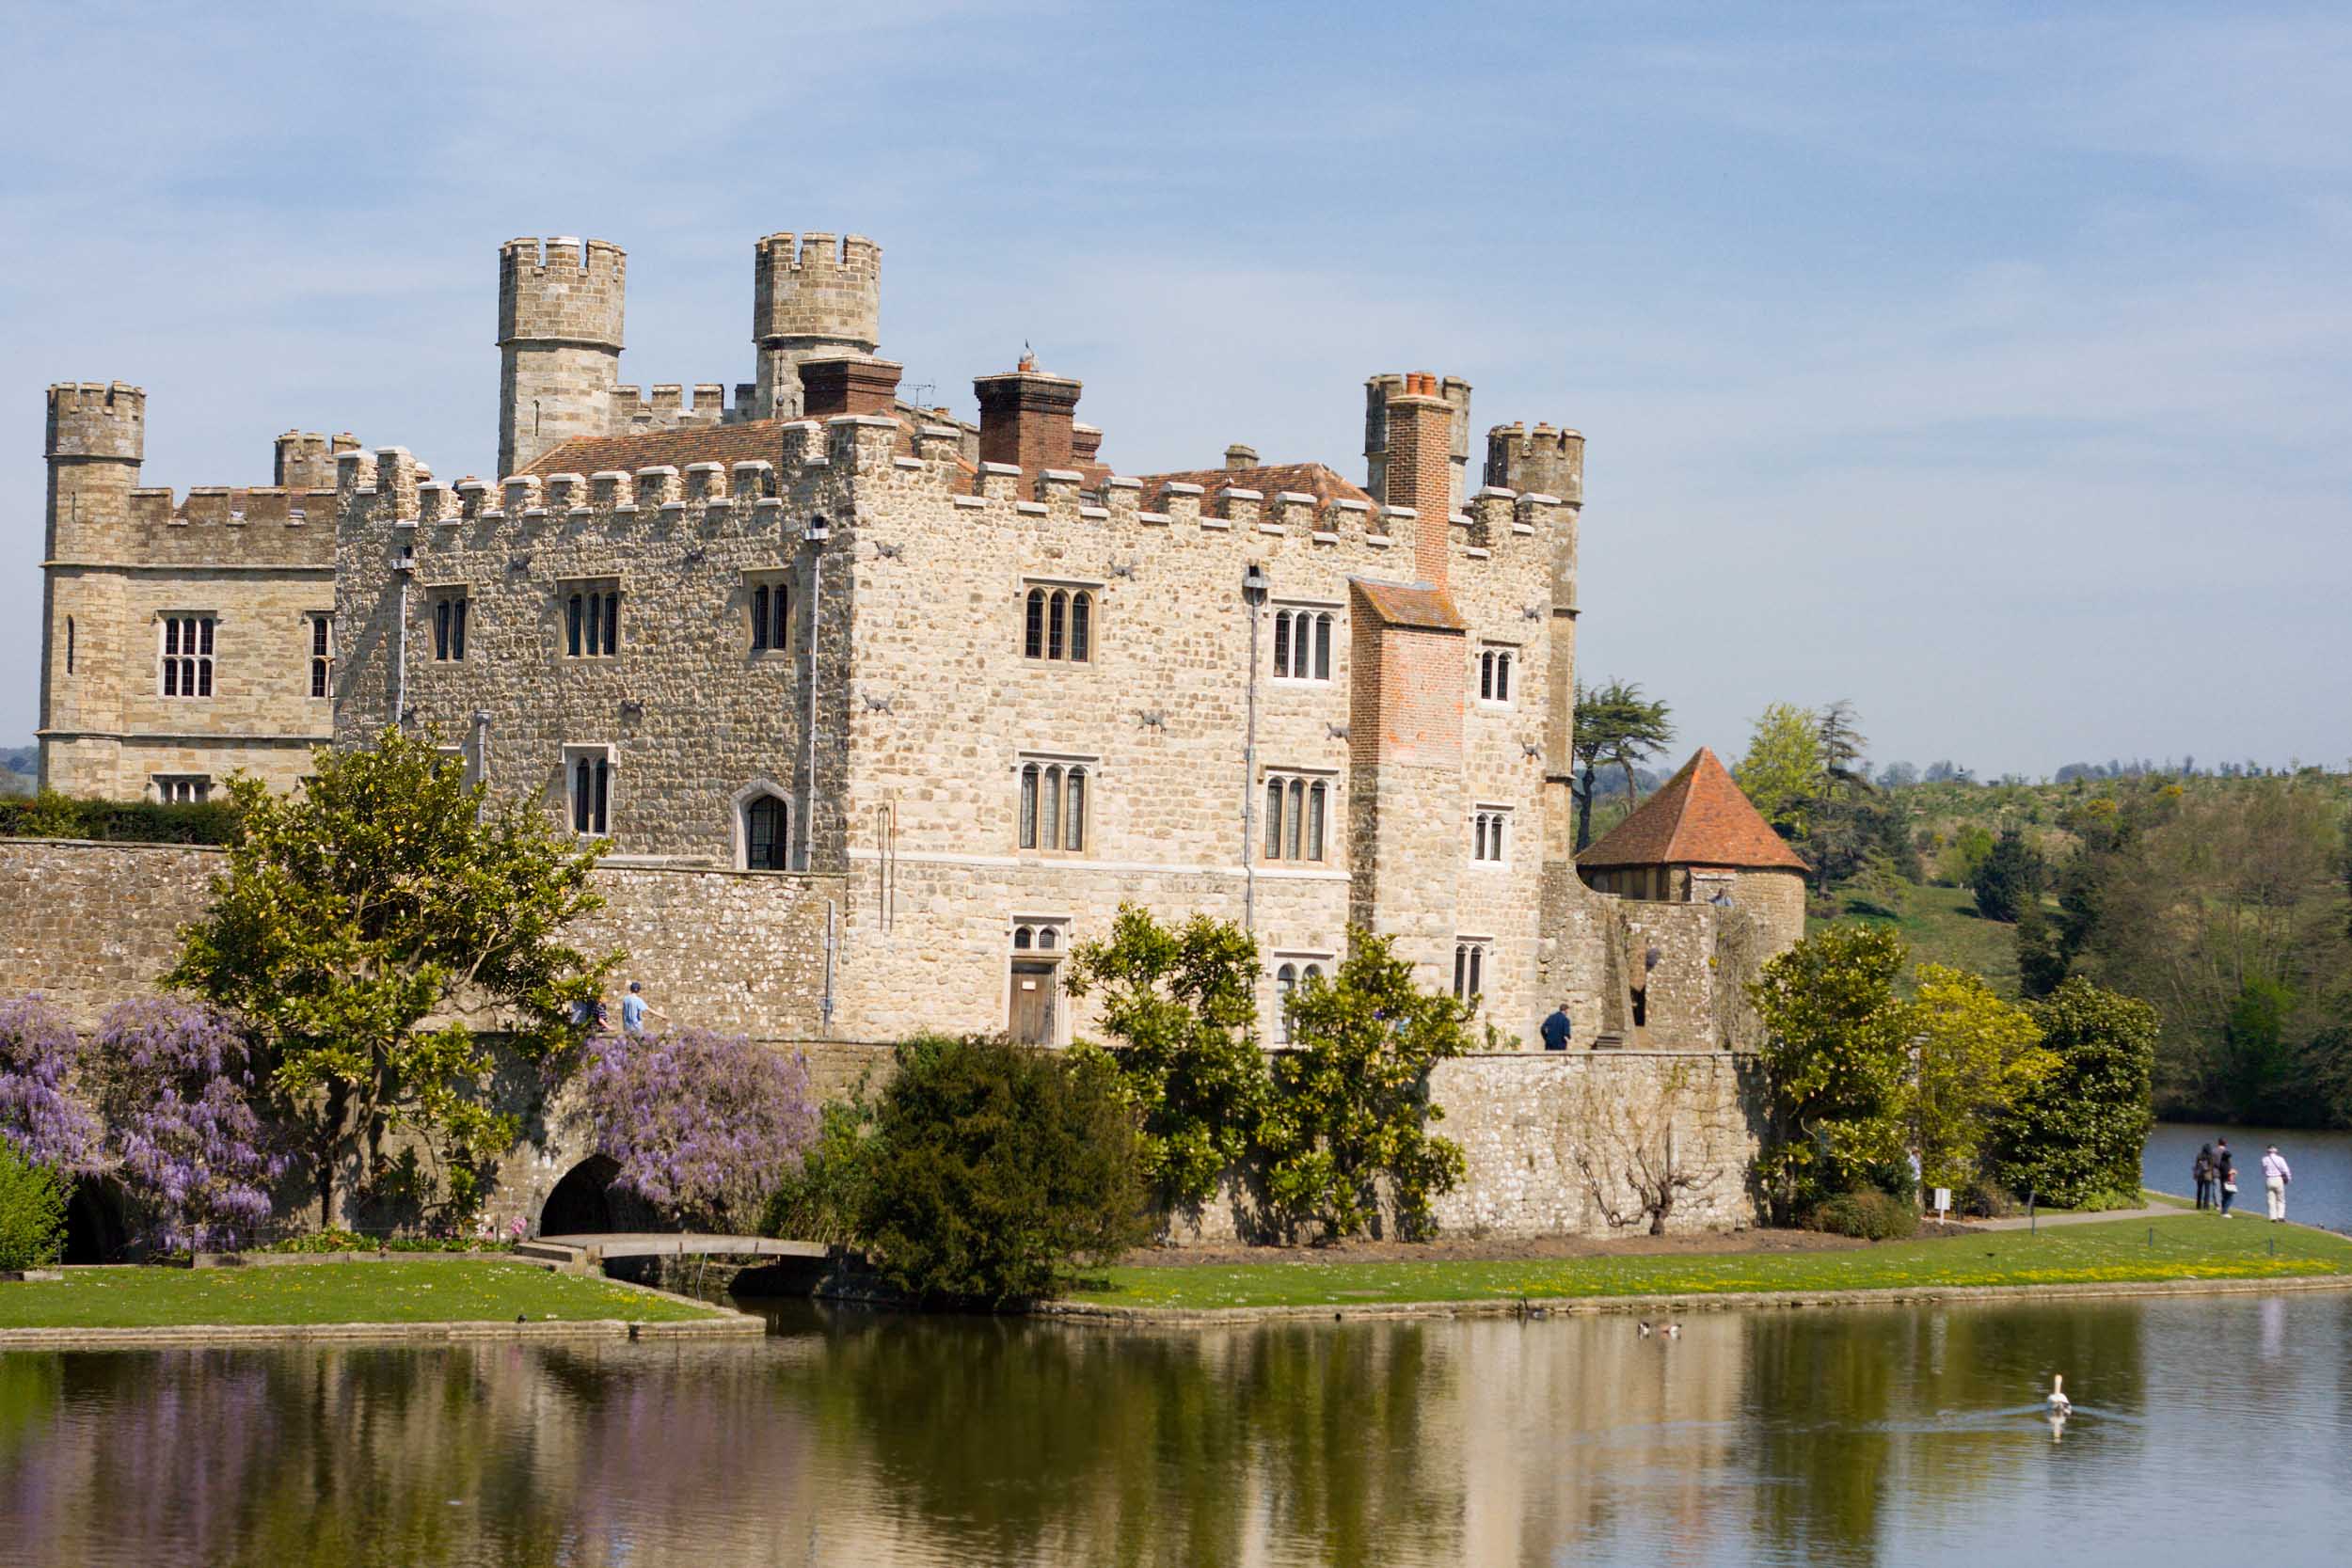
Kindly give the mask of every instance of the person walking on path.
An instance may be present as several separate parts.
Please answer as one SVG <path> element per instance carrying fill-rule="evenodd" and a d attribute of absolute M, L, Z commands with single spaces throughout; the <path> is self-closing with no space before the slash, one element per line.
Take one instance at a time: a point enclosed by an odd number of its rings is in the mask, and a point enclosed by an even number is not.
<path fill-rule="evenodd" d="M 2261 1163 L 2265 1184 L 2269 1218 L 2273 1223 L 2283 1223 L 2286 1212 L 2286 1187 L 2292 1179 L 2291 1170 L 2286 1161 L 2280 1153 L 2276 1145 L 2269 1145 Z"/>
<path fill-rule="evenodd" d="M 641 982 L 631 980 L 622 1005 L 622 1019 L 624 1031 L 630 1037 L 642 1037 L 644 1033 L 644 1022 L 648 1015 L 658 1017 L 662 1016 L 643 998 Z"/>
<path fill-rule="evenodd" d="M 2214 1169 L 2215 1164 L 2213 1145 L 2209 1142 L 2201 1146 L 2192 1164 L 2196 1208 L 2201 1211 L 2212 1207 L 2214 1196 Z"/>
<path fill-rule="evenodd" d="M 2237 1189 L 2234 1161 L 2225 1139 L 2219 1141 L 2217 1147 L 2215 1175 L 2219 1190 L 2219 1207 L 2222 1217 L 2229 1217 Z"/>
<path fill-rule="evenodd" d="M 1569 1049 L 1572 1037 L 1572 1022 L 1565 1003 L 1562 1002 L 1543 1022 L 1540 1028 L 1543 1049 L 1549 1052 L 1565 1052 Z"/>

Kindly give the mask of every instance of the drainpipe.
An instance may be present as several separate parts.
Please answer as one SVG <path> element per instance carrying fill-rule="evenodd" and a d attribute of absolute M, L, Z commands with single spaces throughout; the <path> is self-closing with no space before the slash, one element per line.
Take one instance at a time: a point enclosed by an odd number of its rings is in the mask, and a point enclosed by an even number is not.
<path fill-rule="evenodd" d="M 1245 873 L 1245 929 L 1254 936 L 1254 853 L 1257 838 L 1255 805 L 1257 795 L 1255 769 L 1260 626 L 1259 610 L 1268 596 L 1269 581 L 1259 563 L 1251 562 L 1243 579 L 1243 597 L 1249 628 L 1249 650 L 1247 689 L 1244 809 L 1242 858 Z"/>
<path fill-rule="evenodd" d="M 821 1021 L 824 1029 L 829 1035 L 834 1012 L 835 958 L 837 944 L 838 902 L 828 900 L 827 922 L 824 951 L 824 980 L 821 1003 Z"/>
<path fill-rule="evenodd" d="M 394 569 L 398 579 L 398 615 L 396 624 L 392 728 L 405 731 L 406 707 L 405 697 L 405 660 L 411 584 L 415 568 L 414 545 L 403 545 L 399 548 Z"/>
<path fill-rule="evenodd" d="M 817 789 L 818 653 L 821 626 L 821 546 L 831 534 L 821 516 L 814 518 L 805 535 L 811 547 L 811 582 L 808 621 L 808 647 L 806 666 L 807 693 L 804 730 L 806 778 L 802 816 L 801 871 L 808 871 L 812 865 L 814 804 Z"/>

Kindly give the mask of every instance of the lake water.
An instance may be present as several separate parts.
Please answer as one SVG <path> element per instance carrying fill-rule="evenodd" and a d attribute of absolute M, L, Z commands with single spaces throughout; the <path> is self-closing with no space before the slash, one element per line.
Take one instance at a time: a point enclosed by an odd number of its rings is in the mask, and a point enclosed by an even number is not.
<path fill-rule="evenodd" d="M 783 1309 L 760 1344 L 330 1348 L 0 1355 L 0 1560 L 11 1564 L 1979 1564 L 2054 1560 L 2094 1565 L 2340 1563 L 2352 1534 L 2352 1297 L 2308 1296 L 1711 1315 L 1691 1319 L 1679 1341 L 1641 1340 L 1628 1319 L 1295 1324 L 1142 1332 Z M 2058 1442 L 2038 1408 L 2053 1369 L 2081 1402 Z"/>
<path fill-rule="evenodd" d="M 2266 1144 L 2276 1143 L 2294 1174 L 2288 1191 L 2289 1219 L 2342 1231 L 2352 1231 L 2352 1132 L 2318 1132 L 2188 1123 L 2158 1123 L 2153 1131 L 2143 1158 L 2143 1184 L 2157 1191 L 2193 1196 L 2192 1165 L 2198 1148 L 2226 1135 L 2238 1166 L 2240 1182 L 2234 1211 L 2267 1216 L 2260 1164 Z"/>

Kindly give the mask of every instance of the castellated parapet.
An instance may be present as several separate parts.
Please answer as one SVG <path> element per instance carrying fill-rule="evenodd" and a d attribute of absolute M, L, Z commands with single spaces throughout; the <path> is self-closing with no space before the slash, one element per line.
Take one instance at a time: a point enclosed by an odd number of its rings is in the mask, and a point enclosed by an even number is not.
<path fill-rule="evenodd" d="M 107 383 L 58 383 L 48 388 L 45 452 L 50 458 L 84 458 L 138 463 L 143 457 L 146 395 L 144 389 L 119 382 Z"/>
<path fill-rule="evenodd" d="M 1518 422 L 1492 427 L 1488 433 L 1484 483 L 1518 491 L 1537 491 L 1557 496 L 1571 505 L 1582 506 L 1584 437 L 1574 429 L 1556 429 L 1540 421 L 1532 431 Z"/>
<path fill-rule="evenodd" d="M 1365 454 L 1367 468 L 1366 490 L 1375 498 L 1386 500 L 1391 453 L 1387 404 L 1391 397 L 1406 396 L 1409 377 L 1404 372 L 1389 372 L 1367 377 Z M 1450 436 L 1450 507 L 1459 510 L 1465 498 L 1471 387 L 1464 378 L 1413 372 L 1433 388 L 1428 394 L 1440 398 L 1452 411 Z"/>
<path fill-rule="evenodd" d="M 512 472 L 564 439 L 607 434 L 622 347 L 625 308 L 626 254 L 611 242 L 563 237 L 543 240 L 526 237 L 507 241 L 500 254 L 498 345 L 501 351 L 499 471 Z"/>
<path fill-rule="evenodd" d="M 770 234 L 755 243 L 753 335 L 758 350 L 755 401 L 762 417 L 794 417 L 803 411 L 797 367 L 812 357 L 874 354 L 879 346 L 880 245 L 863 236 L 813 232 Z"/>

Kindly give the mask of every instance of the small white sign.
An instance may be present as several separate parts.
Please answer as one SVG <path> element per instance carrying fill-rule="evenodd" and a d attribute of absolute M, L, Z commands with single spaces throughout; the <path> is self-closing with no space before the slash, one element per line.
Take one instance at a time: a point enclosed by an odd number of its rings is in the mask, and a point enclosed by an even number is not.
<path fill-rule="evenodd" d="M 1951 1210 L 1951 1190 L 1943 1186 L 1933 1190 L 1933 1208 L 1939 1215 L 1947 1213 Z"/>

